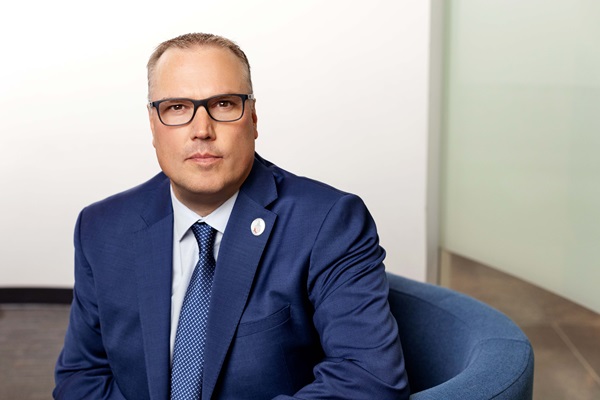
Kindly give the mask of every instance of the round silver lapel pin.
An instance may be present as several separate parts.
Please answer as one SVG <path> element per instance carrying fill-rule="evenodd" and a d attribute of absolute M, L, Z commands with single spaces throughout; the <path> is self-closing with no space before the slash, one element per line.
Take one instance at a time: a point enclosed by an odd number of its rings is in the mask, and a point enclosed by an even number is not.
<path fill-rule="evenodd" d="M 253 234 L 253 235 L 258 236 L 262 234 L 264 232 L 265 228 L 265 221 L 261 218 L 256 218 L 251 224 L 251 230 Z"/>

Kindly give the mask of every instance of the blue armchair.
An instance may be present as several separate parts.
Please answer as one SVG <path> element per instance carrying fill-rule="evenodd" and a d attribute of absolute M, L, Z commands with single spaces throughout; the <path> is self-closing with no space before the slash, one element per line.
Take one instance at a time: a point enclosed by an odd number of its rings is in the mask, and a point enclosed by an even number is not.
<path fill-rule="evenodd" d="M 404 352 L 407 372 L 411 388 L 411 400 L 484 400 L 488 399 L 503 400 L 532 399 L 534 358 L 533 351 L 529 341 L 522 331 L 506 316 L 492 308 L 470 297 L 442 287 L 415 281 L 388 273 L 390 287 L 389 300 L 392 312 L 397 321 Z"/>

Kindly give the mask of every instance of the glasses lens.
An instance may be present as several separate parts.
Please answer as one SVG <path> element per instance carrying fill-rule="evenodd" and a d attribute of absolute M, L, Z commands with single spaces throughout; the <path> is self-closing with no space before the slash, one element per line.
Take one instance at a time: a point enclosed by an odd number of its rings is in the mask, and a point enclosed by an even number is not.
<path fill-rule="evenodd" d="M 242 117 L 244 109 L 244 104 L 243 100 L 240 96 L 232 95 L 223 95 L 209 99 L 207 106 L 207 110 L 211 116 L 215 120 L 224 122 L 237 120 Z"/>
<path fill-rule="evenodd" d="M 188 123 L 192 118 L 194 110 L 194 105 L 190 100 L 175 99 L 161 102 L 158 109 L 162 122 L 167 125 L 179 125 Z"/>

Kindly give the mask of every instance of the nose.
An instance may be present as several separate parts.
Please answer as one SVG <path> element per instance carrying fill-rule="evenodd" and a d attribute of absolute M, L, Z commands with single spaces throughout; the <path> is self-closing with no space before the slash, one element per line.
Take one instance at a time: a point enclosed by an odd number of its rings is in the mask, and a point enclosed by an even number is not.
<path fill-rule="evenodd" d="M 215 135 L 213 121 L 204 107 L 199 107 L 191 123 L 191 130 L 192 140 L 196 139 L 205 140 L 209 139 L 211 140 L 215 138 Z"/>

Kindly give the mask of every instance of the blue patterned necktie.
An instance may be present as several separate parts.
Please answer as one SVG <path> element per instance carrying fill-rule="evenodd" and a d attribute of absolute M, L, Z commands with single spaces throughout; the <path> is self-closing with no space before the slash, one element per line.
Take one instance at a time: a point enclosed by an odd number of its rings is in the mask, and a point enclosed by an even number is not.
<path fill-rule="evenodd" d="M 204 222 L 194 224 L 191 228 L 198 242 L 199 250 L 199 259 L 193 272 L 183 303 L 178 324 L 173 354 L 173 360 L 171 376 L 171 400 L 182 400 L 201 399 L 202 383 L 207 320 L 209 308 L 213 278 L 216 264 L 213 254 L 213 248 L 216 231 Z"/>

